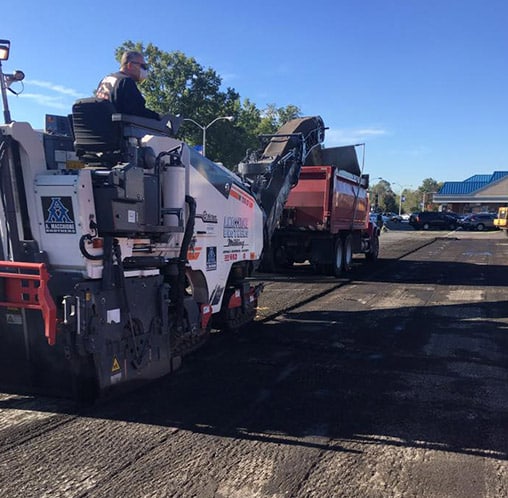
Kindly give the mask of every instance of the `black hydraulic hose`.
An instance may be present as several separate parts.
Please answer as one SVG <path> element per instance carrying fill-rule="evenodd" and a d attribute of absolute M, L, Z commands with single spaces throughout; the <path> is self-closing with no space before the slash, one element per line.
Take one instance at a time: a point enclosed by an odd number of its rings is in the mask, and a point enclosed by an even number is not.
<path fill-rule="evenodd" d="M 6 233 L 7 240 L 2 242 L 6 246 L 8 254 L 1 257 L 3 259 L 12 257 L 15 260 L 23 260 L 23 254 L 20 248 L 20 238 L 16 215 L 16 203 L 12 186 L 14 183 L 10 164 L 12 153 L 12 137 L 8 136 L 2 138 L 0 146 L 0 183 L 2 190 L 2 202 L 4 210 Z M 8 248 L 12 248 L 12 253 L 11 255 Z"/>
<path fill-rule="evenodd" d="M 3 189 L 4 182 L 2 180 L 2 172 L 4 171 L 3 164 L 3 158 L 6 152 L 6 143 L 4 139 L 0 143 L 0 200 L 2 204 L 2 208 L 5 216 L 6 212 L 6 204 Z M 6 222 L 6 240 L 4 241 L 0 238 L 0 259 L 5 261 L 4 248 L 4 243 L 8 248 L 9 232 L 9 228 Z"/>
<path fill-rule="evenodd" d="M 22 222 L 23 236 L 24 240 L 32 240 L 33 238 L 31 230 L 29 212 L 28 213 L 27 195 L 25 190 L 24 175 L 21 159 L 19 142 L 15 142 L 11 148 L 14 170 L 14 176 L 15 176 L 17 185 L 19 202 L 19 208 Z"/>
<path fill-rule="evenodd" d="M 185 268 L 187 260 L 187 253 L 191 243 L 194 230 L 196 210 L 196 201 L 192 196 L 186 195 L 185 200 L 189 207 L 189 214 L 185 229 L 179 256 L 178 269 L 178 276 L 177 293 L 176 297 L 177 301 L 177 327 L 183 327 L 184 305 L 184 299 L 186 283 L 185 278 Z"/>
<path fill-rule="evenodd" d="M 87 259 L 95 261 L 101 260 L 103 259 L 103 255 L 93 255 L 89 253 L 86 249 L 85 245 L 85 241 L 90 241 L 92 240 L 92 236 L 90 234 L 86 234 L 82 236 L 81 237 L 79 241 L 79 248 L 81 252 L 82 255 Z"/>
<path fill-rule="evenodd" d="M 186 195 L 185 197 L 185 201 L 189 206 L 189 216 L 186 225 L 184 235 L 182 242 L 180 253 L 180 260 L 186 260 L 187 254 L 194 231 L 195 220 L 196 210 L 196 201 L 192 196 Z"/>

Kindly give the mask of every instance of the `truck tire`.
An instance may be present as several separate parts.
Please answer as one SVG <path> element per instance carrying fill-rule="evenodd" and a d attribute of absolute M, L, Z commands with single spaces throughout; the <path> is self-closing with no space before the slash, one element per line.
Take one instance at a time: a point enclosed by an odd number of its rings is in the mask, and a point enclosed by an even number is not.
<path fill-rule="evenodd" d="M 369 252 L 366 253 L 365 256 L 368 261 L 375 261 L 378 259 L 379 251 L 379 239 L 378 235 L 373 235 L 371 242 L 371 246 Z"/>
<path fill-rule="evenodd" d="M 293 267 L 294 261 L 291 256 L 288 255 L 286 250 L 284 246 L 279 246 L 274 249 L 274 265 L 276 270 L 279 268 L 286 269 L 290 269 Z"/>
<path fill-rule="evenodd" d="M 259 271 L 266 273 L 274 273 L 276 270 L 274 250 L 271 245 L 264 248 L 261 258 L 259 267 Z"/>
<path fill-rule="evenodd" d="M 353 255 L 352 240 L 352 235 L 347 235 L 343 240 L 343 262 L 342 267 L 343 271 L 347 271 L 351 270 L 352 266 Z"/>
<path fill-rule="evenodd" d="M 342 239 L 338 235 L 335 240 L 334 257 L 332 263 L 332 275 L 336 277 L 340 277 L 342 273 L 343 269 L 344 259 L 344 247 Z"/>

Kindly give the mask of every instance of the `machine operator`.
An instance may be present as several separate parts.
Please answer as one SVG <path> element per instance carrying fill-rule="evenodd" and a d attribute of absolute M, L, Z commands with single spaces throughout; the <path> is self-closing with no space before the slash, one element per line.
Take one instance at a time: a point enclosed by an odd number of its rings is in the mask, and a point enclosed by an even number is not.
<path fill-rule="evenodd" d="M 135 51 L 127 51 L 122 54 L 120 70 L 105 77 L 99 84 L 96 91 L 96 97 L 111 101 L 119 113 L 139 116 L 153 119 L 160 120 L 161 116 L 156 112 L 146 108 L 145 100 L 138 88 L 136 83 L 143 81 L 147 75 L 148 67 L 142 53 Z"/>

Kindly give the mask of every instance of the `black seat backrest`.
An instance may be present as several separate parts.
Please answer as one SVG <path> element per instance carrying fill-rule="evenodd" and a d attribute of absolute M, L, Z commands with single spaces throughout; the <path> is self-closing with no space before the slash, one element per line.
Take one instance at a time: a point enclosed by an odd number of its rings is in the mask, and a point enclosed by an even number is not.
<path fill-rule="evenodd" d="M 72 118 L 75 141 L 74 143 L 77 156 L 86 160 L 92 157 L 100 158 L 100 162 L 108 163 L 120 161 L 122 154 L 123 140 L 121 126 L 120 122 L 113 122 L 112 117 L 116 112 L 114 105 L 109 101 L 92 97 L 78 100 L 74 104 L 72 108 Z"/>

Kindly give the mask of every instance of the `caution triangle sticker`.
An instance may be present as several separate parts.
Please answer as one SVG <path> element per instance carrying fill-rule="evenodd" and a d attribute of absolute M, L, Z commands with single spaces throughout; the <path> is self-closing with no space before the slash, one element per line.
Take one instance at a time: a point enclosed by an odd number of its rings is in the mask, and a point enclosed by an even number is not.
<path fill-rule="evenodd" d="M 120 364 L 119 363 L 115 355 L 113 358 L 113 360 L 111 372 L 114 373 L 115 373 L 121 370 Z"/>

